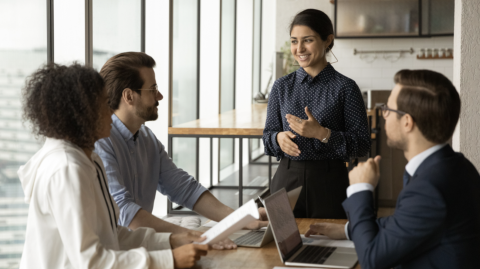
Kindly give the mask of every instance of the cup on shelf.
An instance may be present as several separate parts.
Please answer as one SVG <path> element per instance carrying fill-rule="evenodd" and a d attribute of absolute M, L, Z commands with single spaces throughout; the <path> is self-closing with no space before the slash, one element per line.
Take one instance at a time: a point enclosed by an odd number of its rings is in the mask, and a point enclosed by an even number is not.
<path fill-rule="evenodd" d="M 452 57 L 453 50 L 449 48 L 448 47 L 445 51 L 445 57 L 448 57 L 446 58 L 451 57 Z"/>
<path fill-rule="evenodd" d="M 425 49 L 420 49 L 420 52 L 418 56 L 420 58 L 425 58 Z"/>
<path fill-rule="evenodd" d="M 434 50 L 433 48 L 433 56 L 434 58 L 438 58 L 439 56 L 439 50 L 435 48 Z"/>
<path fill-rule="evenodd" d="M 432 49 L 428 48 L 426 51 L 426 56 L 427 58 L 431 58 L 432 56 Z"/>
<path fill-rule="evenodd" d="M 441 58 L 445 58 L 446 56 L 446 49 L 442 48 L 443 49 L 440 49 L 439 57 Z"/>

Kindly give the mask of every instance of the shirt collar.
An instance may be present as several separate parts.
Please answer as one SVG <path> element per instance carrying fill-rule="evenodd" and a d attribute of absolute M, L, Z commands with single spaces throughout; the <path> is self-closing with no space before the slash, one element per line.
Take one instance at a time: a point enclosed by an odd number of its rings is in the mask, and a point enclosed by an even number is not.
<path fill-rule="evenodd" d="M 414 175 L 418 167 L 422 164 L 425 159 L 442 148 L 447 145 L 446 143 L 444 144 L 439 144 L 432 147 L 418 154 L 411 159 L 407 164 L 405 168 L 407 172 L 410 176 Z"/>
<path fill-rule="evenodd" d="M 134 134 L 133 135 L 130 131 L 118 117 L 114 114 L 112 114 L 112 119 L 113 123 L 112 123 L 114 127 L 118 130 L 124 140 L 127 141 L 131 139 L 134 139 L 134 136 L 138 136 L 138 131 Z"/>
<path fill-rule="evenodd" d="M 312 77 L 311 81 L 318 80 L 316 81 L 328 82 L 328 81 L 332 76 L 335 71 L 335 70 L 330 63 L 327 63 L 327 66 L 318 74 L 313 78 Z M 300 82 L 303 83 L 305 79 L 309 79 L 309 76 L 305 70 L 301 67 L 296 71 L 300 79 Z"/>

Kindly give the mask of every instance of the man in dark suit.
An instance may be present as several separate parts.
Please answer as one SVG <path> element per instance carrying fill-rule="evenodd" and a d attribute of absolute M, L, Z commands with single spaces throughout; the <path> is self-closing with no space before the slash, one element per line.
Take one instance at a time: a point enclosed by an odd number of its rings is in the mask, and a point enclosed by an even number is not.
<path fill-rule="evenodd" d="M 349 173 L 350 185 L 343 206 L 349 219 L 347 225 L 320 223 L 312 225 L 306 235 L 315 234 L 324 234 L 332 238 L 353 240 L 362 269 L 377 268 L 480 268 L 480 218 L 480 176 L 471 162 L 460 153 L 454 152 L 447 143 L 452 136 L 460 114 L 460 98 L 455 88 L 449 80 L 439 73 L 426 70 L 401 70 L 395 76 L 395 86 L 388 100 L 387 105 L 382 107 L 388 146 L 402 149 L 408 162 L 404 176 L 404 188 L 398 198 L 394 215 L 377 219 L 374 212 L 372 192 L 378 182 L 380 156 L 360 164 Z"/>

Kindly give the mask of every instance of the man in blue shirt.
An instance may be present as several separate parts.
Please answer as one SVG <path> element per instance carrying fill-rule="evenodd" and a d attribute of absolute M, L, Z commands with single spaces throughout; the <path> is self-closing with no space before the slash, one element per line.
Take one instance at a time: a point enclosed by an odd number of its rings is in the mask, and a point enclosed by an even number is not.
<path fill-rule="evenodd" d="M 392 91 L 387 104 L 382 107 L 388 146 L 403 150 L 407 161 L 403 181 L 404 188 L 399 195 L 394 215 L 377 219 L 374 212 L 372 191 L 378 183 L 380 175 L 379 166 L 380 156 L 359 165 L 349 173 L 350 185 L 347 190 L 347 199 L 342 203 L 349 220 L 347 225 L 321 223 L 312 225 L 306 235 L 315 234 L 324 234 L 333 238 L 342 239 L 349 238 L 354 241 L 360 264 L 362 269 L 377 268 L 478 268 L 478 255 L 480 248 L 480 175 L 471 162 L 460 153 L 454 152 L 448 143 L 455 129 L 459 117 L 461 104 L 459 95 L 452 83 L 442 74 L 426 70 L 401 70 L 395 76 L 396 85 Z"/>
<path fill-rule="evenodd" d="M 159 232 L 185 233 L 186 229 L 159 219 L 151 214 L 157 190 L 168 197 L 172 202 L 182 205 L 212 220 L 219 221 L 230 214 L 233 210 L 219 201 L 205 188 L 189 174 L 176 166 L 168 156 L 164 146 L 143 123 L 158 119 L 157 108 L 159 102 L 163 97 L 156 84 L 154 71 L 155 61 L 145 53 L 135 52 L 128 52 L 115 55 L 107 61 L 100 72 L 105 81 L 109 96 L 109 104 L 114 113 L 112 117 L 113 123 L 110 137 L 98 140 L 95 145 L 95 151 L 101 158 L 105 166 L 108 179 L 110 192 L 120 208 L 119 224 L 132 229 L 139 227 L 150 227 Z M 256 229 L 267 225 L 265 209 L 259 208 L 262 220 L 251 223 L 247 228 Z"/>

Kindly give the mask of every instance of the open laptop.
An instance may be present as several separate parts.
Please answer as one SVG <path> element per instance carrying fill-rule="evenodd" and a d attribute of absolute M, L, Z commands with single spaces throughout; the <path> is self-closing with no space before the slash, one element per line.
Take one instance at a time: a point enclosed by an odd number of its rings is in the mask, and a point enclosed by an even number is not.
<path fill-rule="evenodd" d="M 237 246 L 248 247 L 261 247 L 273 241 L 273 236 L 272 231 L 270 223 L 266 228 L 258 230 L 241 230 L 230 235 L 229 237 Z M 292 212 L 294 208 L 301 192 L 302 186 L 301 186 L 287 193 L 287 197 L 290 208 Z"/>
<path fill-rule="evenodd" d="M 303 245 L 302 239 L 299 232 L 293 213 L 290 208 L 288 198 L 285 189 L 281 189 L 268 197 L 263 201 L 270 223 L 273 235 L 282 261 L 285 265 L 298 266 L 318 267 L 341 268 L 350 268 L 354 266 L 358 259 L 355 248 L 328 247 L 308 245 Z"/>

